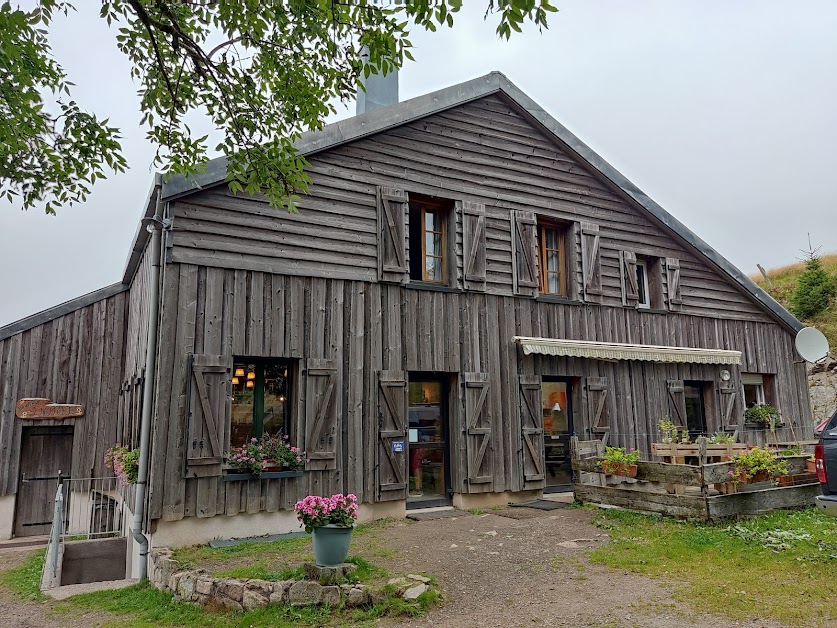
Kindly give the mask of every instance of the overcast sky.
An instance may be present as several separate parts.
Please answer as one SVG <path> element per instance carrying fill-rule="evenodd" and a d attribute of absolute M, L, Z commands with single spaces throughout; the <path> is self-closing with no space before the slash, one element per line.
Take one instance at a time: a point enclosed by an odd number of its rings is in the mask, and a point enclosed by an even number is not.
<path fill-rule="evenodd" d="M 769 267 L 794 261 L 807 243 L 807 232 L 826 251 L 837 250 L 837 222 L 833 186 L 837 140 L 837 2 L 830 0 L 769 1 L 765 0 L 552 0 L 561 12 L 550 17 L 551 29 L 540 35 L 533 27 L 506 44 L 494 36 L 495 19 L 481 20 L 486 0 L 469 0 L 453 29 L 412 35 L 417 62 L 401 70 L 402 100 L 498 70 L 676 217 L 744 271 L 753 273 L 756 263 Z M 80 12 L 60 21 L 52 35 L 53 48 L 76 86 L 74 98 L 121 128 L 130 171 L 97 184 L 87 204 L 61 210 L 57 218 L 0 205 L 0 326 L 119 280 L 151 180 L 152 149 L 139 126 L 136 91 L 128 67 L 93 2 L 79 2 Z"/>

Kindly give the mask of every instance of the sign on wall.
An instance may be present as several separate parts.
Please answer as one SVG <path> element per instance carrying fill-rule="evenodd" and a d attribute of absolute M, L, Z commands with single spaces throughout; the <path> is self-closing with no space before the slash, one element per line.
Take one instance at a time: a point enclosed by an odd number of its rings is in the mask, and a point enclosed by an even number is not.
<path fill-rule="evenodd" d="M 52 403 L 49 399 L 37 398 L 28 398 L 19 400 L 16 406 L 16 417 L 23 419 L 62 419 L 66 418 L 79 417 L 84 414 L 84 406 L 73 404 L 58 404 Z"/>

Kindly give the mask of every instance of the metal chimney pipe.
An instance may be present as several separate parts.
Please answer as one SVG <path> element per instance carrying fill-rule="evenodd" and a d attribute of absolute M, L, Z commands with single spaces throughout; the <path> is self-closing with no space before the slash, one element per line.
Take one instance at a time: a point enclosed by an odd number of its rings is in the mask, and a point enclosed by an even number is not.
<path fill-rule="evenodd" d="M 356 116 L 399 103 L 398 70 L 394 70 L 385 75 L 372 73 L 368 78 L 360 78 L 365 90 L 358 88 L 356 104 Z M 364 60 L 368 55 L 365 47 L 361 54 Z"/>

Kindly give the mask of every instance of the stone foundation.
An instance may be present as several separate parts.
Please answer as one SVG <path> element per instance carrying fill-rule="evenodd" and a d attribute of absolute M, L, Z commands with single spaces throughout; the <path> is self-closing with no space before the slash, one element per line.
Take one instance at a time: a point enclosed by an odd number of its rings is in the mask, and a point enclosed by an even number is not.
<path fill-rule="evenodd" d="M 244 580 L 214 577 L 204 570 L 183 570 L 168 548 L 155 548 L 149 552 L 149 580 L 158 590 L 169 590 L 182 600 L 198 604 L 238 610 L 251 610 L 273 604 L 289 604 L 293 606 L 327 605 L 335 608 L 343 602 L 346 607 L 362 607 L 383 598 L 382 591 L 360 584 L 336 584 L 354 569 L 354 565 L 346 564 L 335 567 L 320 567 L 308 564 L 304 566 L 305 580 L 271 582 L 255 579 Z M 429 579 L 413 575 L 389 581 L 406 600 L 414 600 L 428 588 Z"/>

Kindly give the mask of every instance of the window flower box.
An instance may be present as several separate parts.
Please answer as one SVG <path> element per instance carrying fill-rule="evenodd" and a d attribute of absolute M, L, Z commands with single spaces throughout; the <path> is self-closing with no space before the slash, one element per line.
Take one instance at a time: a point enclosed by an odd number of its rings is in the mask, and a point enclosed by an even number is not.
<path fill-rule="evenodd" d="M 223 476 L 223 481 L 244 481 L 268 479 L 276 479 L 301 477 L 305 474 L 303 470 L 293 470 L 265 471 L 257 475 L 249 472 L 244 472 L 234 469 L 227 469 Z"/>

